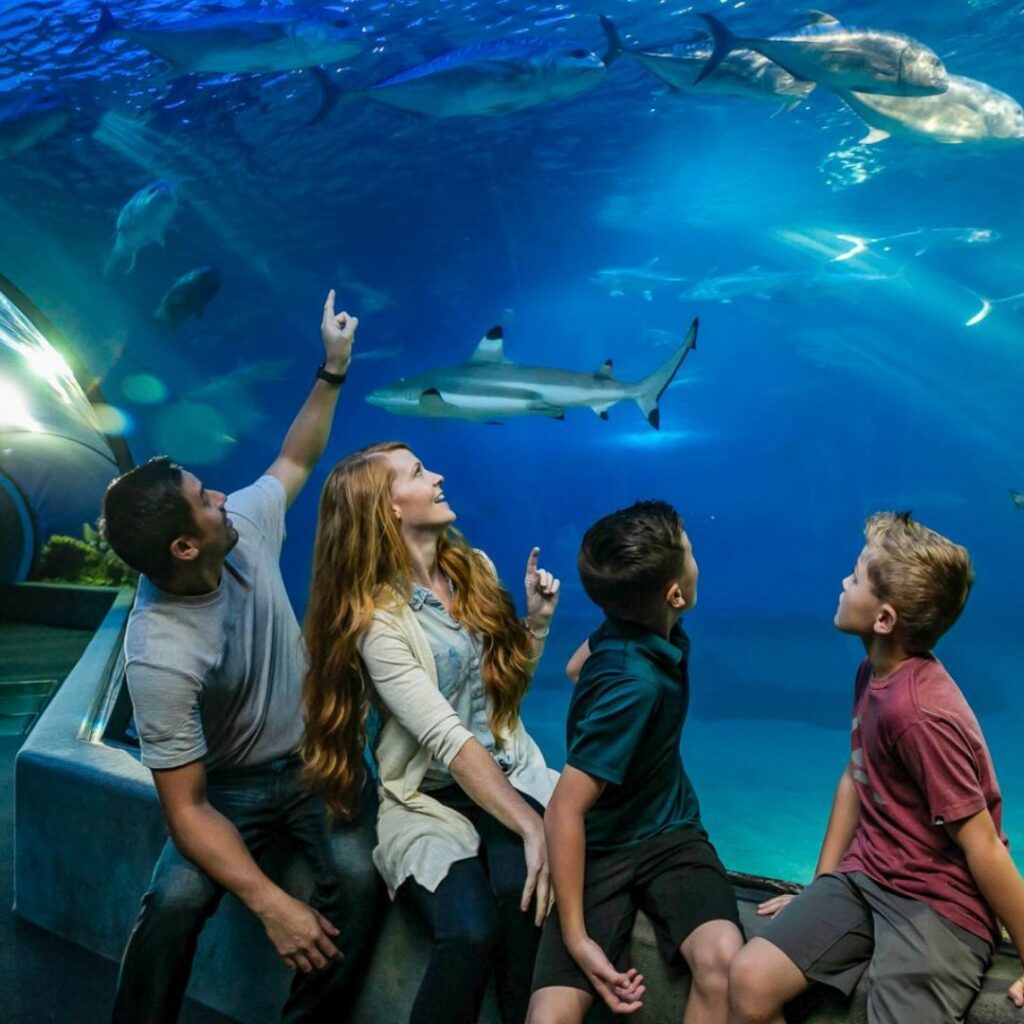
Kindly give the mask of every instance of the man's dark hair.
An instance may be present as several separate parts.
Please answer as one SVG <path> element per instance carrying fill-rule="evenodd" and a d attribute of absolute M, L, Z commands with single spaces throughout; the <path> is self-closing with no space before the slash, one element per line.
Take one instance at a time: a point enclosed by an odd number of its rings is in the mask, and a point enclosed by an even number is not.
<path fill-rule="evenodd" d="M 173 557 L 170 552 L 170 545 L 177 536 L 194 533 L 195 523 L 192 509 L 182 490 L 182 469 L 165 456 L 153 458 L 112 481 L 105 492 L 100 528 L 103 535 L 117 555 L 132 568 L 157 581 L 169 578 L 173 570 Z"/>
<path fill-rule="evenodd" d="M 583 539 L 577 561 L 578 570 L 583 587 L 590 599 L 608 614 L 629 620 L 646 611 L 680 573 L 685 562 L 685 552 L 682 540 L 683 522 L 676 510 L 665 501 L 640 501 L 606 516 L 590 527 Z"/>

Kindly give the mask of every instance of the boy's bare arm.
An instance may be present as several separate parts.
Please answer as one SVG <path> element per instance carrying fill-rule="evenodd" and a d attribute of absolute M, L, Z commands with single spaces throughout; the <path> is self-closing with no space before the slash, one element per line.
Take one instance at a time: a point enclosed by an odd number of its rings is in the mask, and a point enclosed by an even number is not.
<path fill-rule="evenodd" d="M 642 978 L 636 971 L 618 972 L 601 949 L 588 935 L 585 924 L 583 895 L 586 852 L 584 817 L 605 789 L 605 782 L 567 765 L 561 775 L 544 817 L 552 884 L 564 944 L 609 1007 L 616 1013 L 631 1013 L 641 1008 Z"/>
<path fill-rule="evenodd" d="M 841 776 L 835 792 L 829 819 L 814 875 L 815 878 L 833 871 L 837 868 L 852 839 L 860 820 L 860 805 L 855 786 L 847 768 Z M 788 893 L 772 897 L 757 906 L 758 915 L 773 917 L 793 900 L 793 894 Z"/>
<path fill-rule="evenodd" d="M 997 831 L 989 811 L 985 808 L 968 818 L 946 825 L 947 831 L 964 853 L 969 870 L 982 895 L 1006 929 L 1020 957 L 1024 960 L 1024 883 Z M 1024 974 L 1008 989 L 1008 998 L 1019 1008 L 1024 1006 Z"/>
<path fill-rule="evenodd" d="M 566 674 L 573 683 L 577 682 L 583 665 L 590 655 L 589 640 L 585 640 L 577 649 L 573 654 L 566 666 Z"/>
<path fill-rule="evenodd" d="M 856 831 L 860 820 L 860 803 L 854 782 L 847 767 L 843 772 L 836 789 L 829 819 L 815 871 L 815 877 L 836 870 Z"/>

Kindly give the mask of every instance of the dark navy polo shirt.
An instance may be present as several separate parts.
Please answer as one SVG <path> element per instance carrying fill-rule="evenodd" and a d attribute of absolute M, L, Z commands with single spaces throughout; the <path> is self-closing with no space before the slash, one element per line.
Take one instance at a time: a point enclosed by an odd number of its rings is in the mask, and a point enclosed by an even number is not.
<path fill-rule="evenodd" d="M 591 654 L 584 664 L 570 704 L 567 723 L 567 764 L 608 784 L 585 818 L 587 849 L 607 850 L 638 843 L 669 829 L 685 826 L 701 828 L 698 799 L 682 764 L 679 745 L 689 703 L 688 656 L 691 642 L 678 624 L 667 640 L 639 625 L 609 617 L 589 640 Z"/>

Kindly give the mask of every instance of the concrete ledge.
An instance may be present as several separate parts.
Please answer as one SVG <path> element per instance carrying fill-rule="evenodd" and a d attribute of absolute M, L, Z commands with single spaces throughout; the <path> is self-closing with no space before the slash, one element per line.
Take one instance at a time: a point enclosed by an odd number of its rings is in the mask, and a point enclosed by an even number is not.
<path fill-rule="evenodd" d="M 16 760 L 15 909 L 22 917 L 115 961 L 119 958 L 164 838 L 163 823 L 149 773 L 129 750 L 77 739 L 96 701 L 97 691 L 117 657 L 132 594 L 106 592 L 107 611 L 84 655 L 39 720 Z M 245 1024 L 275 1023 L 289 985 L 289 974 L 273 952 L 259 924 L 234 898 L 228 897 L 202 934 L 189 995 Z M 408 906 L 397 904 L 387 913 L 352 1024 L 404 1024 L 426 963 L 427 935 L 423 925 Z M 649 922 L 641 914 L 633 936 L 632 961 L 648 978 L 645 1010 L 631 1019 L 660 1024 L 679 1024 L 688 988 L 686 973 L 666 967 L 660 959 Z M 997 960 L 969 1017 L 970 1024 L 1019 1024 L 1019 1016 L 1005 999 L 1005 990 L 1014 976 L 1014 960 L 1003 954 Z M 790 1018 L 795 1022 L 866 1022 L 862 987 L 848 1005 L 823 991 L 811 994 Z M 264 869 L 301 896 L 312 891 L 312 875 L 307 865 L 286 845 L 276 849 Z M 747 935 L 757 934 L 761 926 L 752 908 L 767 892 L 737 887 Z M 482 1024 L 499 1024 L 493 1004 L 487 1003 Z M 590 1021 L 611 1019 L 600 1006 L 595 1008 Z"/>

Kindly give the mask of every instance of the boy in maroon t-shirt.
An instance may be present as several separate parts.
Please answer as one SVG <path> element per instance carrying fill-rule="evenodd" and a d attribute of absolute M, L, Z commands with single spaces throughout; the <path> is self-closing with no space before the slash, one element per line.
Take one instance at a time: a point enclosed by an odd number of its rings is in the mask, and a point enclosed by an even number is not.
<path fill-rule="evenodd" d="M 730 971 L 730 1007 L 733 1023 L 784 1024 L 783 1005 L 816 981 L 849 993 L 868 970 L 868 1024 L 941 1024 L 961 1022 L 982 981 L 1002 920 L 1019 953 L 1024 953 L 1024 882 L 1012 861 L 1001 828 L 1001 799 L 990 756 L 976 718 L 959 689 L 929 649 L 959 618 L 974 577 L 967 551 L 903 515 L 880 513 L 867 520 L 865 546 L 844 585 L 835 619 L 836 628 L 862 638 L 867 655 L 857 674 L 853 710 L 851 759 L 838 784 L 813 883 L 796 897 L 782 895 L 761 905 L 758 912 L 773 917 L 762 937 L 753 938 L 734 959 Z M 1016 1007 L 1024 1007 L 1024 975 L 1011 985 L 1007 996 Z"/>

